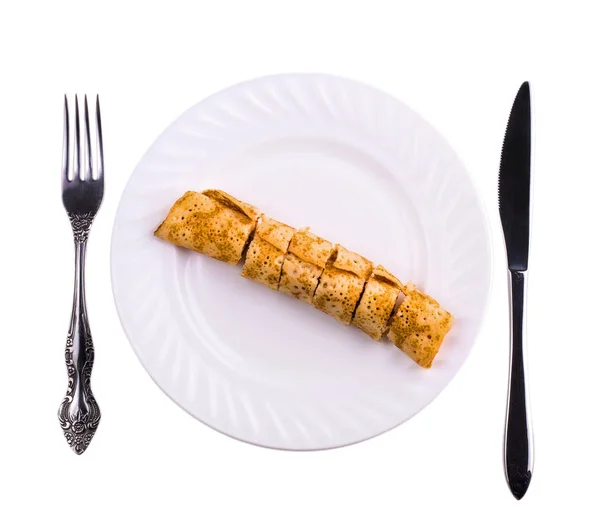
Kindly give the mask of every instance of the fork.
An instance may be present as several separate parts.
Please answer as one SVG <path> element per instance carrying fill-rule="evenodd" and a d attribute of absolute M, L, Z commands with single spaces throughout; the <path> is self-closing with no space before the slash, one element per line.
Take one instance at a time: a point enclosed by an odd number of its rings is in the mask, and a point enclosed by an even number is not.
<path fill-rule="evenodd" d="M 58 417 L 67 442 L 76 454 L 82 454 L 87 448 L 95 433 L 101 418 L 100 411 L 91 389 L 91 375 L 94 358 L 94 348 L 87 313 L 85 290 L 85 261 L 88 236 L 93 221 L 101 205 L 104 189 L 104 172 L 103 151 L 99 97 L 96 98 L 96 127 L 97 147 L 95 165 L 92 156 L 90 125 L 87 96 L 84 100 L 84 142 L 81 146 L 79 106 L 77 96 L 75 98 L 74 132 L 72 162 L 70 158 L 69 109 L 67 96 L 65 94 L 64 109 L 64 129 L 62 171 L 62 201 L 71 223 L 75 247 L 75 276 L 72 313 L 65 351 L 65 358 L 68 376 L 68 386 L 66 394 L 59 408 Z"/>

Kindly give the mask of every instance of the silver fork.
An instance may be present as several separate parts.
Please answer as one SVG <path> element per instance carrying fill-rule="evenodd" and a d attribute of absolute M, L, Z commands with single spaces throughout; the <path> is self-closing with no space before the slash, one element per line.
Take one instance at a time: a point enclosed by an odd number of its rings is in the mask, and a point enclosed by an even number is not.
<path fill-rule="evenodd" d="M 95 433 L 101 417 L 99 408 L 93 395 L 90 382 L 94 358 L 94 350 L 87 313 L 85 291 L 85 259 L 89 230 L 102 202 L 104 188 L 104 168 L 100 110 L 98 96 L 96 100 L 96 115 L 97 149 L 95 164 L 93 165 L 87 95 L 84 101 L 84 142 L 82 147 L 81 142 L 79 108 L 77 96 L 75 98 L 74 137 L 72 162 L 70 160 L 69 107 L 67 98 L 65 95 L 64 120 L 64 134 L 62 172 L 62 200 L 72 226 L 75 248 L 75 276 L 72 315 L 66 345 L 65 354 L 68 376 L 68 389 L 58 411 L 58 417 L 66 439 L 71 448 L 78 454 L 84 453 Z"/>

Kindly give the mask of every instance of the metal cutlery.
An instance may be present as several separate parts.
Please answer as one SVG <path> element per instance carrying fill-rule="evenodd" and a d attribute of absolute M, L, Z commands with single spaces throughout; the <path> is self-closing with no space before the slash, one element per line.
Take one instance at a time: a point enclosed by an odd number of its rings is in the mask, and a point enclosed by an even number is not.
<path fill-rule="evenodd" d="M 529 252 L 531 173 L 531 99 L 529 83 L 525 81 L 520 88 L 513 104 L 505 135 L 499 173 L 499 207 L 506 247 L 509 276 L 510 321 L 511 327 L 509 380 L 504 447 L 504 461 L 506 478 L 510 489 L 515 498 L 520 499 L 524 496 L 530 484 L 533 468 L 533 443 L 526 374 L 525 351 L 525 320 L 526 286 Z"/>
<path fill-rule="evenodd" d="M 104 172 L 103 149 L 99 100 L 97 97 L 95 113 L 97 148 L 95 158 L 92 153 L 87 95 L 84 100 L 84 122 L 83 143 L 81 137 L 79 103 L 75 96 L 74 129 L 71 158 L 71 143 L 68 99 L 65 95 L 64 110 L 64 132 L 62 170 L 62 200 L 72 226 L 75 249 L 75 279 L 71 320 L 66 343 L 65 355 L 68 377 L 68 386 L 66 394 L 59 408 L 58 417 L 66 439 L 71 448 L 78 454 L 83 453 L 87 448 L 97 429 L 101 415 L 91 388 L 91 375 L 94 358 L 94 350 L 87 312 L 85 292 L 85 263 L 88 235 L 93 221 L 101 205 L 104 189 Z"/>

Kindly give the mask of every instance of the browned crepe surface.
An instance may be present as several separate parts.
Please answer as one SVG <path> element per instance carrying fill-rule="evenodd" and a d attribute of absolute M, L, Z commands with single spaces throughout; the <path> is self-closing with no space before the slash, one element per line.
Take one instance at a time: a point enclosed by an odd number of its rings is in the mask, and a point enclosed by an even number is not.
<path fill-rule="evenodd" d="M 282 293 L 286 293 L 306 302 L 311 303 L 321 275 L 333 248 L 331 243 L 311 233 L 306 229 L 301 229 L 294 234 L 289 245 L 288 252 L 283 264 L 279 289 Z"/>
<path fill-rule="evenodd" d="M 430 368 L 437 354 L 446 335 L 450 330 L 454 321 L 453 316 L 441 307 L 436 300 L 416 289 L 413 285 L 409 284 L 405 290 L 406 296 L 393 318 L 388 336 L 393 343 L 420 365 L 426 368 Z"/>
<path fill-rule="evenodd" d="M 295 229 L 289 226 L 263 215 L 260 219 L 252 240 L 248 248 L 244 265 L 241 275 L 251 279 L 278 291 L 284 260 Z"/>
<path fill-rule="evenodd" d="M 175 244 L 232 264 L 237 264 L 240 260 L 246 245 L 255 227 L 259 212 L 254 206 L 242 202 L 219 190 L 207 190 L 202 193 L 189 191 L 176 201 L 165 219 L 154 233 L 158 237 Z"/>
<path fill-rule="evenodd" d="M 400 291 L 401 284 L 398 279 L 386 270 L 381 265 L 377 265 L 373 270 L 371 275 L 367 281 L 363 294 L 355 312 L 352 323 L 376 340 L 380 340 L 387 330 L 388 322 L 393 311 Z"/>
<path fill-rule="evenodd" d="M 314 296 L 313 303 L 315 307 L 334 317 L 343 324 L 349 325 L 356 307 L 360 299 L 366 279 L 372 270 L 372 263 L 357 253 L 352 252 L 337 244 L 333 253 L 322 275 Z"/>

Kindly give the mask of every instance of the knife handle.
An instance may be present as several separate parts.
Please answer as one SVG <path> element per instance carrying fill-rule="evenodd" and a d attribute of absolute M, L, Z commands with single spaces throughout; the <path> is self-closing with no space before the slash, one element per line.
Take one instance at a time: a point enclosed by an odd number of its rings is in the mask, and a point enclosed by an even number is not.
<path fill-rule="evenodd" d="M 509 381 L 505 433 L 504 455 L 505 473 L 510 490 L 517 500 L 521 499 L 525 494 L 529 486 L 533 469 L 533 442 L 526 377 L 525 354 L 524 350 L 525 342 L 525 324 L 526 272 L 509 270 L 511 338 Z"/>

